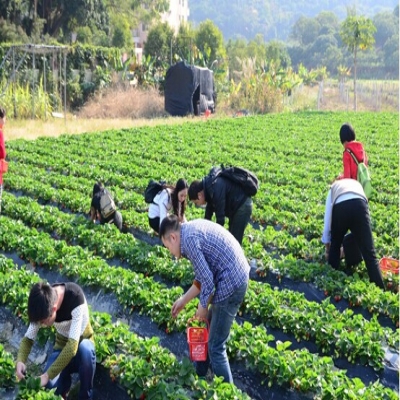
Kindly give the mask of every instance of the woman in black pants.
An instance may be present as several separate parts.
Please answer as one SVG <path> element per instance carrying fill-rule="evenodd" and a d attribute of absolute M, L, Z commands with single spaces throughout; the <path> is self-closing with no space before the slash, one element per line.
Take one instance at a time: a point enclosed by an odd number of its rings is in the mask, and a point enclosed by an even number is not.
<path fill-rule="evenodd" d="M 326 202 L 324 225 L 324 230 L 322 241 L 326 247 L 326 254 L 330 265 L 334 268 L 338 268 L 340 263 L 340 257 L 341 249 L 346 233 L 350 230 L 354 242 L 354 246 L 357 246 L 365 263 L 369 276 L 371 282 L 375 283 L 379 287 L 384 288 L 383 280 L 375 250 L 372 234 L 368 202 L 362 187 L 358 181 L 353 179 L 341 179 L 334 182 L 329 191 Z"/>

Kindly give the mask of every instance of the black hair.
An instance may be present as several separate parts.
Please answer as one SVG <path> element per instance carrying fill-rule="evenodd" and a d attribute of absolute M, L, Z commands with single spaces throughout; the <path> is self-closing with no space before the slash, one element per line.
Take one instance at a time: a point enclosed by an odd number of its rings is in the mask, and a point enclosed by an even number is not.
<path fill-rule="evenodd" d="M 178 196 L 179 192 L 185 189 L 188 189 L 188 184 L 186 180 L 182 178 L 178 179 L 178 180 L 174 189 L 172 192 L 171 197 L 172 201 L 173 213 L 179 217 L 183 217 L 185 213 L 186 204 L 186 200 L 179 204 Z"/>
<path fill-rule="evenodd" d="M 98 193 L 104 188 L 101 182 L 99 180 L 98 182 L 94 184 L 92 196 L 93 197 Z"/>
<path fill-rule="evenodd" d="M 198 199 L 198 193 L 202 191 L 204 189 L 203 182 L 199 180 L 194 180 L 189 187 L 188 193 L 189 199 L 193 201 Z"/>
<path fill-rule="evenodd" d="M 5 108 L 0 106 L 0 119 L 4 118 L 6 116 L 6 112 Z"/>
<path fill-rule="evenodd" d="M 54 288 L 45 282 L 40 282 L 33 285 L 30 292 L 28 300 L 28 317 L 30 322 L 39 322 L 44 320 L 51 316 L 52 312 L 52 309 L 56 303 L 57 299 L 57 294 Z"/>
<path fill-rule="evenodd" d="M 342 125 L 340 129 L 340 137 L 341 143 L 354 141 L 356 138 L 355 132 L 353 127 L 352 127 L 350 123 L 346 123 Z"/>
<path fill-rule="evenodd" d="M 166 237 L 169 233 L 177 231 L 180 231 L 181 225 L 178 216 L 174 215 L 168 215 L 162 220 L 159 231 L 159 237 L 162 238 Z"/>

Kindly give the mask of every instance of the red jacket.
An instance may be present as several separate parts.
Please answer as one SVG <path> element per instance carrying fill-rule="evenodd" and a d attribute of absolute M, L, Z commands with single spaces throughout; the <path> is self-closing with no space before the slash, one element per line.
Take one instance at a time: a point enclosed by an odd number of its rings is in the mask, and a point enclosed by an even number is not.
<path fill-rule="evenodd" d="M 0 128 L 0 159 L 5 159 L 6 157 L 6 153 L 4 137 L 2 130 Z M 0 185 L 3 184 L 3 175 L 0 171 Z"/>
<path fill-rule="evenodd" d="M 368 165 L 368 161 L 367 156 L 364 150 L 362 143 L 357 141 L 348 142 L 345 146 L 345 149 L 343 153 L 343 167 L 344 169 L 341 178 L 346 178 L 357 179 L 357 165 L 354 160 L 352 156 L 346 149 L 350 149 L 358 161 L 360 162 L 364 161 L 365 164 Z"/>

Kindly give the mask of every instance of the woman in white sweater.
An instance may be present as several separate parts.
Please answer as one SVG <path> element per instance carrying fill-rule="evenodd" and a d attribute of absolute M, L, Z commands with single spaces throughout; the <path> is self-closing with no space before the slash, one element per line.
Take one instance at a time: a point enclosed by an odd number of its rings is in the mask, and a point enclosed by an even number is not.
<path fill-rule="evenodd" d="M 371 282 L 375 283 L 379 287 L 384 288 L 383 280 L 375 250 L 371 227 L 368 201 L 361 185 L 357 180 L 345 178 L 334 182 L 329 190 L 326 203 L 322 241 L 325 245 L 328 263 L 334 268 L 338 268 L 340 264 L 340 251 L 344 238 L 349 230 L 352 234 L 352 241 L 354 246 L 359 248 L 352 249 L 351 253 L 356 254 L 359 252 L 364 260 L 369 276 Z M 346 252 L 346 248 L 344 254 L 347 262 Z"/>
<path fill-rule="evenodd" d="M 182 222 L 186 222 L 185 214 L 187 194 L 188 192 L 188 184 L 186 180 L 180 177 L 175 186 L 165 186 L 154 198 L 153 202 L 150 204 L 148 212 L 149 224 L 152 229 L 157 233 L 159 232 L 159 228 L 162 221 L 170 212 L 178 216 L 179 220 Z"/>

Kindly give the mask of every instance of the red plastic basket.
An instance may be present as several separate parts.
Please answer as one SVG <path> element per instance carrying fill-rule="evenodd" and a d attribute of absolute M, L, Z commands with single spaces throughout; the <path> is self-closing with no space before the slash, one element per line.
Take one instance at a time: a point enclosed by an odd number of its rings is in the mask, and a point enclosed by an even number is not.
<path fill-rule="evenodd" d="M 189 347 L 189 354 L 191 361 L 206 361 L 208 352 L 208 338 L 209 324 L 207 320 L 202 318 L 192 318 L 188 320 L 187 327 L 187 339 Z M 188 325 L 195 320 L 200 321 L 206 323 L 207 327 L 193 327 Z"/>
<path fill-rule="evenodd" d="M 379 264 L 383 275 L 387 275 L 385 274 L 390 273 L 398 275 L 399 273 L 399 260 L 397 260 L 393 258 L 388 257 L 384 257 L 380 260 Z"/>

